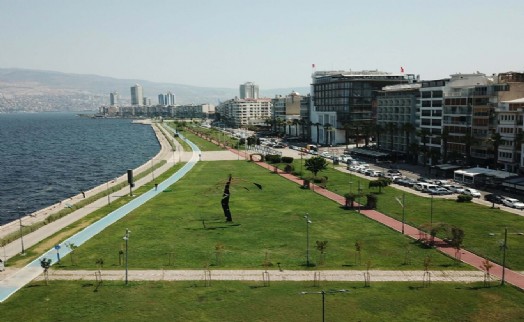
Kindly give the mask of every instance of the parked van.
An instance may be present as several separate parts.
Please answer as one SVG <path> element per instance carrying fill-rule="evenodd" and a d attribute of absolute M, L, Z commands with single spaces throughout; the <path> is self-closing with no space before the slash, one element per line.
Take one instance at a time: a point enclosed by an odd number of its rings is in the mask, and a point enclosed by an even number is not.
<path fill-rule="evenodd" d="M 439 186 L 434 184 L 425 182 L 417 182 L 413 187 L 415 190 L 423 192 L 428 192 L 428 189 L 431 188 L 436 188 Z"/>

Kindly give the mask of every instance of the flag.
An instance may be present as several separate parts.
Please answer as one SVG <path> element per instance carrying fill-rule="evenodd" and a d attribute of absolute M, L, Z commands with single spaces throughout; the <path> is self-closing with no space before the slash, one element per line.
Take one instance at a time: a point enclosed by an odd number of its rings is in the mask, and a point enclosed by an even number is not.
<path fill-rule="evenodd" d="M 404 69 L 401 65 L 400 70 L 401 71 L 399 72 L 404 73 Z"/>

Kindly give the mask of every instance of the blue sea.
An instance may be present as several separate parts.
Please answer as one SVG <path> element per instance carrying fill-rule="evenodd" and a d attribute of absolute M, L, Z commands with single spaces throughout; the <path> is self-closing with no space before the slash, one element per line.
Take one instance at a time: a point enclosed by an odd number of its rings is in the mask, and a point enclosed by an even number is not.
<path fill-rule="evenodd" d="M 90 189 L 125 173 L 127 169 L 133 169 L 144 163 L 158 153 L 160 146 L 150 125 L 133 124 L 130 119 L 102 119 L 81 117 L 69 112 L 56 112 L 54 113 L 30 113 L 0 114 L 0 225 L 18 218 L 18 216 L 28 214 Z"/>

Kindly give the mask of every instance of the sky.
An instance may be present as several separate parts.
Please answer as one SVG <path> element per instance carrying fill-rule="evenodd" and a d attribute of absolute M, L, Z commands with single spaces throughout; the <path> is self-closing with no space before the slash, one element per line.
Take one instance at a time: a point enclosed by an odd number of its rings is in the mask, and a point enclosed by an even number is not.
<path fill-rule="evenodd" d="M 524 71 L 524 1 L 520 0 L 279 0 L 141 0 L 0 0 L 0 68 L 23 68 L 105 76 L 208 87 L 237 88 L 240 84 L 251 81 L 266 89 L 310 86 L 313 63 L 317 71 L 332 70 L 378 70 L 398 74 L 402 66 L 405 73 L 420 75 L 421 79 L 435 79 L 448 77 L 452 74 L 481 72 L 487 74 L 511 71 Z"/>

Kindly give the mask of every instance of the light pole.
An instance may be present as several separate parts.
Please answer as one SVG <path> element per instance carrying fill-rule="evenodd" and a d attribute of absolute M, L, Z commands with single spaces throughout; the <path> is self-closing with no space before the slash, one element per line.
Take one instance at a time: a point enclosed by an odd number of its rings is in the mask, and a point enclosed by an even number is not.
<path fill-rule="evenodd" d="M 505 278 L 506 258 L 506 253 L 508 248 L 507 245 L 507 241 L 508 231 L 507 226 L 504 230 L 504 239 L 501 241 L 499 246 L 503 253 L 502 256 L 502 270 L 501 285 L 505 285 Z M 514 235 L 518 235 L 523 236 L 524 234 L 523 232 L 519 232 L 515 233 L 510 233 L 508 234 Z M 499 235 L 497 233 L 489 233 L 490 237 L 491 236 Z"/>
<path fill-rule="evenodd" d="M 152 179 L 153 183 L 155 181 L 154 170 L 154 158 L 152 158 L 151 161 L 151 167 Z"/>
<path fill-rule="evenodd" d="M 431 194 L 430 209 L 430 226 L 432 229 L 433 215 L 433 194 Z"/>
<path fill-rule="evenodd" d="M 123 238 L 125 241 L 125 285 L 129 284 L 128 283 L 128 247 L 129 233 L 130 233 L 129 229 L 126 228 L 126 232 Z"/>
<path fill-rule="evenodd" d="M 402 229 L 401 227 L 402 234 L 404 234 L 405 216 L 405 193 L 403 192 L 402 196 L 402 200 L 401 200 L 397 197 L 395 198 L 400 205 L 401 205 L 402 209 Z"/>
<path fill-rule="evenodd" d="M 106 183 L 107 187 L 107 191 L 108 205 L 110 205 L 110 194 L 109 185 L 109 181 Z"/>
<path fill-rule="evenodd" d="M 362 212 L 361 211 L 361 202 L 360 198 L 361 192 L 361 184 L 359 179 L 358 182 L 358 193 L 357 197 L 359 198 L 358 203 L 358 213 Z"/>
<path fill-rule="evenodd" d="M 309 225 L 312 223 L 309 217 L 309 215 L 307 212 L 306 215 L 304 217 L 306 220 L 306 267 L 308 267 L 310 266 L 309 255 Z"/>
<path fill-rule="evenodd" d="M 23 232 L 22 217 L 20 212 L 19 211 L 18 215 L 20 231 L 21 249 L 21 254 L 24 255 L 25 255 L 25 249 L 23 239 Z"/>
<path fill-rule="evenodd" d="M 309 294 L 321 294 L 322 296 L 322 321 L 324 322 L 325 320 L 325 294 L 344 293 L 348 292 L 349 291 L 345 289 L 341 289 L 339 290 L 334 290 L 326 291 L 322 290 L 318 292 L 301 292 L 300 294 L 304 295 Z"/>

